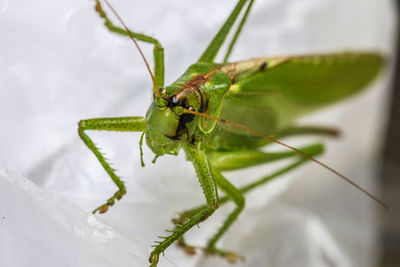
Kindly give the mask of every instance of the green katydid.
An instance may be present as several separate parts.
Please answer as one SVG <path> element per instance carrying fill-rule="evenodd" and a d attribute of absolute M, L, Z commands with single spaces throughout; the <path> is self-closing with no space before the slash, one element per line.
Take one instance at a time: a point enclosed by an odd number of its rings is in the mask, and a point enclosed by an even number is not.
<path fill-rule="evenodd" d="M 175 240 L 187 253 L 193 253 L 195 248 L 185 243 L 183 236 L 190 228 L 207 219 L 221 205 L 232 200 L 237 206 L 218 231 L 208 242 L 204 250 L 208 253 L 223 256 L 232 262 L 241 257 L 235 253 L 216 248 L 215 244 L 235 220 L 244 207 L 244 194 L 253 189 L 300 166 L 309 160 L 314 161 L 338 175 L 383 205 L 385 204 L 339 173 L 315 159 L 323 150 L 323 144 L 313 144 L 297 149 L 280 142 L 276 139 L 302 134 L 335 135 L 335 130 L 321 127 L 293 126 L 294 119 L 350 96 L 358 92 L 374 79 L 383 64 L 383 59 L 380 54 L 372 52 L 354 52 L 320 55 L 267 58 L 259 58 L 231 63 L 227 62 L 233 48 L 251 9 L 254 0 L 239 0 L 234 9 L 215 37 L 196 63 L 189 67 L 185 73 L 169 86 L 164 86 L 164 52 L 160 43 L 152 37 L 130 31 L 106 0 L 104 1 L 118 18 L 123 27 L 118 27 L 110 21 L 99 0 L 95 0 L 97 13 L 104 19 L 106 27 L 113 32 L 131 38 L 142 55 L 153 81 L 153 99 L 145 117 L 132 117 L 102 118 L 83 120 L 79 122 L 79 135 L 87 146 L 95 155 L 118 188 L 118 191 L 94 212 L 103 213 L 126 193 L 124 184 L 85 132 L 86 130 L 125 131 L 142 132 L 140 148 L 145 140 L 149 147 L 158 157 L 166 154 L 177 155 L 182 148 L 185 152 L 188 160 L 193 163 L 206 199 L 206 204 L 184 212 L 174 220 L 176 227 L 154 247 L 149 259 L 151 266 L 156 266 L 160 256 Z M 236 188 L 220 173 L 223 171 L 244 168 L 290 157 L 295 158 L 294 162 L 271 174 L 241 188 Z M 241 16 L 240 21 L 226 52 L 223 63 L 215 63 L 214 60 L 235 22 Z M 154 45 L 154 76 L 138 45 L 136 40 Z M 259 149 L 273 142 L 278 143 L 293 151 L 266 153 Z M 219 197 L 218 189 L 224 193 L 224 197 Z"/>

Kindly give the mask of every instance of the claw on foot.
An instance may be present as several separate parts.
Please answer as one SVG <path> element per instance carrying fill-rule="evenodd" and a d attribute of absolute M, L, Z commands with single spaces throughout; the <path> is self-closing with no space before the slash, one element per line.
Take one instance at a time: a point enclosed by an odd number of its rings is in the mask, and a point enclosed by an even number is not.
<path fill-rule="evenodd" d="M 156 267 L 159 260 L 159 253 L 157 253 L 153 251 L 152 251 L 149 258 L 150 266 L 151 267 Z"/>
<path fill-rule="evenodd" d="M 106 212 L 107 212 L 109 205 L 107 204 L 103 204 L 103 205 L 95 209 L 92 213 L 95 214 L 97 211 L 101 214 L 105 213 Z"/>
<path fill-rule="evenodd" d="M 243 262 L 245 261 L 245 258 L 242 256 L 234 252 L 228 252 L 228 253 L 225 257 L 228 262 L 232 264 L 234 264 L 239 260 Z"/>
<path fill-rule="evenodd" d="M 184 252 L 189 255 L 195 255 L 196 253 L 196 248 L 192 246 L 187 246 L 187 245 L 183 247 Z"/>
<path fill-rule="evenodd" d="M 235 252 L 231 251 L 227 251 L 221 250 L 214 248 L 207 248 L 203 250 L 205 251 L 204 252 L 209 255 L 218 255 L 225 258 L 229 263 L 234 264 L 238 262 L 238 260 L 243 261 L 241 262 L 245 261 L 245 257 Z"/>
<path fill-rule="evenodd" d="M 95 209 L 92 213 L 95 214 L 96 212 L 100 212 L 98 213 L 102 214 L 108 211 L 109 207 L 114 205 L 115 201 L 115 199 L 120 200 L 122 197 L 126 192 L 127 191 L 123 189 L 116 192 L 113 197 L 109 198 L 106 203 Z"/>

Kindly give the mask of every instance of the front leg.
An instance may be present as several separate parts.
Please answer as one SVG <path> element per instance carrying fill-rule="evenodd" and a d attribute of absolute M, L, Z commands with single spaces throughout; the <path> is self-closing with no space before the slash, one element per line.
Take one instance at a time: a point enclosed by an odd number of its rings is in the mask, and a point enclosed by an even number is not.
<path fill-rule="evenodd" d="M 149 260 L 151 264 L 150 267 L 156 267 L 159 260 L 159 255 L 164 252 L 166 248 L 170 246 L 175 241 L 183 236 L 183 234 L 195 225 L 207 219 L 219 206 L 219 201 L 218 194 L 213 171 L 209 161 L 205 153 L 197 146 L 189 145 L 184 148 L 186 153 L 193 163 L 194 166 L 206 199 L 207 204 L 187 218 L 185 220 L 183 224 L 177 226 L 170 236 L 163 238 L 164 240 L 158 243 L 150 255 Z"/>
<path fill-rule="evenodd" d="M 99 149 L 91 139 L 85 132 L 87 130 L 119 131 L 131 131 L 135 132 L 140 131 L 144 131 L 146 126 L 146 122 L 144 117 L 119 117 L 117 118 L 100 118 L 84 120 L 81 120 L 78 125 L 78 131 L 79 135 L 88 148 L 92 151 L 112 180 L 118 188 L 118 190 L 113 196 L 108 199 L 106 203 L 102 205 L 93 211 L 93 213 L 97 212 L 102 213 L 106 212 L 110 206 L 114 204 L 115 200 L 120 200 L 125 193 L 126 193 L 126 189 L 124 184 L 120 177 L 115 174 L 115 171 L 110 165 Z"/>

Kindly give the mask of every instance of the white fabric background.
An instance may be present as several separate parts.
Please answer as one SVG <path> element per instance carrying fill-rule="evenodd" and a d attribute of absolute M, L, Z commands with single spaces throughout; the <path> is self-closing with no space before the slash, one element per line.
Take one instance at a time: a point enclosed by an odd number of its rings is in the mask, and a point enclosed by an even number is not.
<path fill-rule="evenodd" d="M 144 115 L 150 101 L 150 78 L 134 46 L 130 41 L 108 33 L 94 12 L 92 1 L 0 0 L 0 220 L 0 266 L 24 267 L 29 266 L 146 266 L 149 249 L 156 237 L 172 227 L 170 220 L 177 212 L 204 202 L 194 171 L 182 154 L 177 157 L 166 156 L 151 165 L 152 153 L 145 148 L 146 168 L 140 168 L 138 143 L 139 133 L 90 133 L 110 159 L 127 184 L 128 194 L 105 215 L 93 217 L 89 212 L 104 202 L 116 189 L 92 154 L 81 142 L 76 131 L 79 118 Z M 379 193 L 379 182 L 375 176 L 380 145 L 385 124 L 385 98 L 389 79 L 395 16 L 392 2 L 384 0 L 266 0 L 257 2 L 231 59 L 238 60 L 254 57 L 368 49 L 383 51 L 389 58 L 388 70 L 364 94 L 303 120 L 309 123 L 338 126 L 344 133 L 338 140 L 326 140 L 327 151 L 320 159 L 366 187 L 372 192 Z M 248 195 L 246 209 L 221 242 L 219 246 L 241 252 L 248 260 L 236 266 L 374 266 L 379 256 L 377 214 L 383 212 L 377 205 L 319 166 L 310 164 Z M 152 0 L 148 1 L 118 1 L 114 6 L 126 22 L 136 30 L 157 37 L 166 48 L 166 83 L 171 82 L 198 58 L 237 1 L 202 1 Z M 160 261 L 160 266 L 230 266 L 222 258 L 198 256 L 189 257 L 172 245 Z M 234 206 L 230 204 L 216 213 L 211 219 L 189 232 L 189 240 L 201 246 Z M 247 183 L 251 177 L 257 178 L 270 172 L 279 164 L 226 174 L 236 184 Z M 322 139 L 288 140 L 297 146 Z M 142 45 L 145 53 L 151 61 L 152 46 Z"/>

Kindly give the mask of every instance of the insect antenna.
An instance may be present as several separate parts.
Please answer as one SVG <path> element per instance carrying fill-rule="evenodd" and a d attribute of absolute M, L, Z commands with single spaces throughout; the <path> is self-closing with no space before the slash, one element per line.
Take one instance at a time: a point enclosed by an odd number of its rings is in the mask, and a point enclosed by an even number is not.
<path fill-rule="evenodd" d="M 141 49 L 134 36 L 134 35 L 128 28 L 122 19 L 116 11 L 112 6 L 107 0 L 103 0 L 104 2 L 116 17 L 128 34 L 130 38 L 131 38 L 138 50 L 144 62 L 151 77 L 153 84 L 154 88 L 158 88 L 153 74 L 147 60 L 146 59 Z M 155 90 L 156 95 L 158 96 L 158 90 Z"/>
<path fill-rule="evenodd" d="M 365 189 L 340 173 L 327 165 L 307 154 L 294 147 L 284 143 L 276 139 L 269 136 L 236 123 L 207 114 L 185 109 L 183 113 L 187 113 L 207 118 L 218 121 L 239 129 L 249 132 L 283 146 L 291 150 L 308 159 L 313 161 L 324 168 L 335 174 L 372 199 L 388 210 L 391 210 L 390 206 L 389 206 L 381 200 L 376 197 L 369 192 Z"/>

